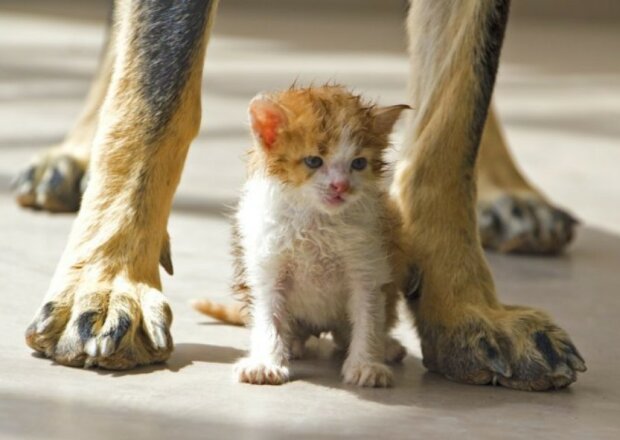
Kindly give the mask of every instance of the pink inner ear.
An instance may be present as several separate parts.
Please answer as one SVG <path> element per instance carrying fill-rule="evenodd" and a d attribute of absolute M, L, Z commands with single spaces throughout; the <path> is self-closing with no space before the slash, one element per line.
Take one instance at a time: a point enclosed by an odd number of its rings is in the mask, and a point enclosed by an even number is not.
<path fill-rule="evenodd" d="M 258 98 L 253 100 L 250 106 L 250 112 L 253 131 L 261 140 L 266 149 L 271 149 L 277 138 L 279 130 L 285 119 L 285 115 L 277 104 L 262 98 Z"/>

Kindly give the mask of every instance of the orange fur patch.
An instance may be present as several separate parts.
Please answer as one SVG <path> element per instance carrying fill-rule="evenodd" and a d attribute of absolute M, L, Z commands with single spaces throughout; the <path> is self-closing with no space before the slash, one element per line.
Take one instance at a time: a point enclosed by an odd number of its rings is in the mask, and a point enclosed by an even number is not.
<path fill-rule="evenodd" d="M 330 157 L 342 140 L 343 134 L 347 135 L 354 144 L 359 146 L 359 155 L 366 158 L 370 165 L 365 171 L 379 178 L 384 167 L 383 152 L 389 144 L 389 135 L 399 114 L 406 106 L 380 108 L 356 95 L 341 86 L 326 86 L 306 88 L 292 88 L 284 91 L 263 95 L 254 99 L 250 107 L 250 114 L 255 137 L 260 141 L 250 152 L 250 172 L 258 170 L 266 170 L 268 174 L 276 176 L 285 182 L 297 186 L 303 184 L 315 172 L 304 164 L 303 159 L 309 156 Z"/>

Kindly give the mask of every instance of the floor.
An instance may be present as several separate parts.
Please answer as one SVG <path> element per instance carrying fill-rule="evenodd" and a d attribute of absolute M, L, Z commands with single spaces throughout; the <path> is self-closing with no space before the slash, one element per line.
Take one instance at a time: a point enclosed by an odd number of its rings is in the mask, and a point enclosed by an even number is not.
<path fill-rule="evenodd" d="M 0 8 L 0 232 L 0 279 L 4 288 L 0 306 L 0 438 L 245 438 L 252 439 L 307 438 L 471 438 L 620 439 L 619 319 L 620 303 L 620 123 L 620 56 L 620 27 L 607 23 L 513 21 L 509 27 L 496 95 L 498 107 L 520 165 L 554 200 L 576 213 L 584 223 L 570 252 L 558 258 L 531 258 L 488 255 L 502 297 L 506 302 L 528 304 L 546 309 L 567 329 L 587 360 L 589 370 L 568 390 L 538 394 L 456 384 L 423 370 L 417 340 L 407 322 L 398 329 L 411 354 L 397 370 L 393 390 L 361 390 L 339 385 L 339 362 L 328 341 L 314 342 L 309 359 L 292 364 L 293 382 L 279 388 L 233 384 L 230 365 L 247 349 L 248 330 L 218 324 L 195 313 L 188 304 L 194 298 L 207 297 L 227 301 L 229 275 L 227 206 L 233 204 L 244 173 L 240 158 L 248 140 L 244 108 L 257 91 L 287 86 L 297 77 L 301 81 L 336 79 L 388 104 L 403 101 L 407 69 L 399 1 L 385 11 L 358 10 L 353 17 L 339 11 L 243 10 L 233 1 L 222 6 L 205 67 L 203 128 L 192 148 L 170 221 L 176 276 L 163 279 L 175 313 L 173 332 L 177 347 L 167 365 L 122 373 L 65 368 L 34 356 L 23 342 L 23 332 L 43 295 L 74 217 L 22 211 L 12 202 L 9 180 L 33 153 L 60 140 L 74 118 L 96 64 L 105 9 L 99 0 L 87 6 L 76 0 L 3 0 Z"/>

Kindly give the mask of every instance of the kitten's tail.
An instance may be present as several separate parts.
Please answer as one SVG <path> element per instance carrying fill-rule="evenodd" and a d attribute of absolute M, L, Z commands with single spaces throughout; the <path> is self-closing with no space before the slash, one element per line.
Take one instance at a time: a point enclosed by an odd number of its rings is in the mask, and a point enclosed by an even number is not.
<path fill-rule="evenodd" d="M 239 302 L 234 304 L 222 304 L 207 300 L 196 300 L 192 302 L 193 308 L 202 313 L 225 323 L 233 325 L 242 326 L 246 325 L 249 320 L 247 309 L 243 304 Z"/>

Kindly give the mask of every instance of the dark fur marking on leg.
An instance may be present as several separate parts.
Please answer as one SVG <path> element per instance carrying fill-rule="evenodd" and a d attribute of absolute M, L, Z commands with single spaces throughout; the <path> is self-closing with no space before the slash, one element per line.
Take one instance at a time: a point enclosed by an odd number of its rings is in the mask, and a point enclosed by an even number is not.
<path fill-rule="evenodd" d="M 533 334 L 534 341 L 539 352 L 543 355 L 545 359 L 548 363 L 551 369 L 555 369 L 557 365 L 562 361 L 560 357 L 555 350 L 548 336 L 543 332 L 540 331 Z"/>
<path fill-rule="evenodd" d="M 478 79 L 479 95 L 474 105 L 472 122 L 470 134 L 472 143 L 475 147 L 470 156 L 470 164 L 475 163 L 482 133 L 487 116 L 489 105 L 495 82 L 499 60 L 510 8 L 510 0 L 495 0 L 494 4 L 488 10 L 484 25 L 484 34 L 479 45 L 475 49 L 474 60 L 474 68 Z"/>
<path fill-rule="evenodd" d="M 132 319 L 127 313 L 121 312 L 118 317 L 118 321 L 116 325 L 106 332 L 104 336 L 109 336 L 112 340 L 117 348 L 120 342 L 130 328 L 132 323 Z"/>
<path fill-rule="evenodd" d="M 139 75 L 137 87 L 146 105 L 146 113 L 142 118 L 147 126 L 143 134 L 147 147 L 156 146 L 156 141 L 165 131 L 180 103 L 180 100 L 197 57 L 199 58 L 205 30 L 214 2 L 213 0 L 136 0 L 132 17 L 134 34 L 132 45 L 133 51 L 137 56 L 137 68 Z M 139 214 L 135 221 L 139 225 L 146 219 L 143 205 L 151 180 L 158 178 L 150 173 L 151 167 L 145 163 L 138 175 L 135 205 Z"/>
<path fill-rule="evenodd" d="M 97 315 L 97 311 L 89 311 L 81 314 L 78 319 L 76 323 L 80 339 L 84 342 L 91 338 L 94 335 L 92 327 L 93 327 L 93 318 Z"/>
<path fill-rule="evenodd" d="M 170 120 L 184 88 L 192 66 L 192 62 L 202 42 L 204 31 L 213 0 L 185 0 L 181 1 L 165 0 L 138 0 L 135 14 L 137 37 L 137 51 L 140 65 L 142 94 L 148 105 L 151 116 L 152 129 L 159 132 Z"/>

